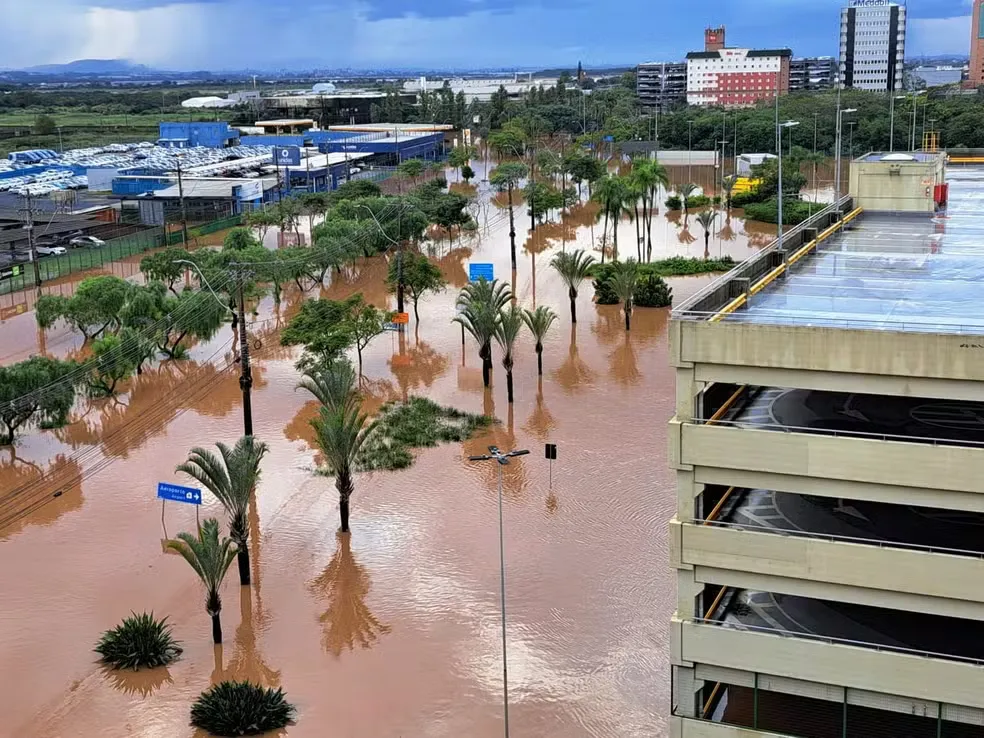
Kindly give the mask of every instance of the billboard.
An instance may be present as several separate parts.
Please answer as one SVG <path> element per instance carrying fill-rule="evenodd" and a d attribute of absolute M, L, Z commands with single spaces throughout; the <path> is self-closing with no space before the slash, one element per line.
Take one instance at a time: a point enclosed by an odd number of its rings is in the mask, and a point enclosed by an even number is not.
<path fill-rule="evenodd" d="M 273 157 L 276 164 L 283 167 L 295 167 L 300 166 L 300 150 L 298 146 L 276 147 L 273 148 Z"/>
<path fill-rule="evenodd" d="M 253 201 L 262 198 L 263 192 L 262 181 L 247 181 L 240 185 L 237 185 L 238 193 L 238 199 L 241 201 Z"/>

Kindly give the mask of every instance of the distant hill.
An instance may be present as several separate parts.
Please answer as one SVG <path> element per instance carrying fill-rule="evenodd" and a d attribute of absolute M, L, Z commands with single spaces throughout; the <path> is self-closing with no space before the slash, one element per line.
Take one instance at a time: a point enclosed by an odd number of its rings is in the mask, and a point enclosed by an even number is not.
<path fill-rule="evenodd" d="M 135 64 L 125 60 L 111 60 L 85 59 L 73 61 L 65 64 L 51 64 L 29 67 L 19 71 L 33 74 L 50 75 L 118 76 L 141 76 L 161 74 L 161 72 L 140 64 Z"/>

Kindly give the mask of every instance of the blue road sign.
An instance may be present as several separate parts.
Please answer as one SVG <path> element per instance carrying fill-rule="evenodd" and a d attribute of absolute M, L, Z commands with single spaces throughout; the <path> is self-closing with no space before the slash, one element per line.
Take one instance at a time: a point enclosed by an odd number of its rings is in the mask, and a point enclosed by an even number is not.
<path fill-rule="evenodd" d="M 476 282 L 483 278 L 490 282 L 494 280 L 494 269 L 492 263 L 469 263 L 469 282 Z"/>
<path fill-rule="evenodd" d="M 283 167 L 300 166 L 300 149 L 296 146 L 290 146 L 286 147 L 273 147 L 273 155 L 275 163 Z"/>
<path fill-rule="evenodd" d="M 201 491 L 196 488 L 187 487 L 168 483 L 159 482 L 157 490 L 157 498 L 164 500 L 180 502 L 197 505 L 200 505 L 202 501 Z"/>
<path fill-rule="evenodd" d="M 605 137 L 604 135 L 604 141 L 609 142 L 614 142 L 614 136 L 610 135 L 606 135 Z"/>

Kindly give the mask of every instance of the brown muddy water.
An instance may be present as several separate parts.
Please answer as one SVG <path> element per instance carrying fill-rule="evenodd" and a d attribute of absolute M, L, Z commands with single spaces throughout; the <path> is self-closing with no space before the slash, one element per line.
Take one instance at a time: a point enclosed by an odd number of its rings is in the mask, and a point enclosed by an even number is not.
<path fill-rule="evenodd" d="M 192 349 L 189 361 L 166 363 L 134 379 L 116 400 L 80 401 L 71 423 L 61 430 L 24 432 L 13 449 L 0 449 L 0 661 L 3 665 L 0 736 L 198 737 L 188 723 L 190 705 L 199 692 L 221 678 L 248 678 L 283 688 L 300 713 L 283 735 L 352 738 L 498 736 L 502 731 L 496 469 L 465 461 L 491 444 L 532 451 L 505 469 L 505 534 L 511 730 L 515 736 L 665 736 L 669 686 L 668 625 L 676 597 L 667 552 L 667 524 L 675 507 L 674 481 L 666 465 L 666 422 L 672 413 L 674 377 L 667 364 L 667 310 L 637 309 L 627 335 L 618 308 L 595 306 L 587 283 L 578 298 L 578 325 L 571 327 L 566 292 L 548 262 L 560 248 L 589 247 L 601 233 L 589 204 L 529 235 L 523 209 L 517 207 L 518 270 L 509 274 L 508 220 L 480 182 L 476 213 L 487 226 L 460 241 L 433 244 L 451 288 L 421 301 L 421 320 L 404 335 L 382 334 L 365 351 L 365 390 L 371 405 L 417 393 L 468 411 L 492 411 L 503 423 L 479 439 L 422 451 L 409 471 L 357 475 L 350 537 L 338 537 L 337 500 L 331 480 L 311 473 L 317 463 L 309 421 L 316 409 L 306 393 L 296 391 L 295 351 L 278 346 L 277 332 L 302 296 L 290 292 L 279 310 L 263 299 L 249 328 L 255 351 L 254 433 L 270 446 L 251 517 L 253 588 L 240 589 L 233 569 L 222 588 L 225 646 L 213 649 L 201 588 L 184 560 L 162 553 L 161 503 L 154 498 L 157 481 L 188 482 L 173 471 L 192 446 L 235 441 L 243 428 L 232 330 Z M 455 296 L 471 260 L 494 262 L 497 276 L 511 280 L 522 306 L 551 305 L 561 316 L 545 342 L 543 382 L 538 382 L 531 340 L 521 336 L 515 371 L 516 403 L 509 408 L 497 350 L 493 391 L 483 392 L 476 346 L 452 322 Z M 168 615 L 186 651 L 176 664 L 147 674 L 107 673 L 96 664 L 91 648 L 97 637 L 133 610 Z M 80 346 L 62 327 L 40 334 L 29 311 L 0 323 L 0 357 L 21 356 L 41 350 L 64 357 Z M 330 298 L 361 291 L 376 305 L 395 303 L 382 286 L 387 264 L 380 258 L 364 261 L 321 292 Z M 704 253 L 703 239 L 680 238 L 683 224 L 659 215 L 657 257 Z M 709 247 L 742 259 L 770 237 L 732 215 L 732 235 Z M 195 510 L 169 502 L 164 521 L 169 535 L 195 526 Z M 678 301 L 710 280 L 699 277 L 671 280 Z M 551 490 L 543 443 L 559 445 Z M 619 241 L 634 249 L 634 224 L 621 223 Z M 208 494 L 201 516 L 225 516 Z"/>

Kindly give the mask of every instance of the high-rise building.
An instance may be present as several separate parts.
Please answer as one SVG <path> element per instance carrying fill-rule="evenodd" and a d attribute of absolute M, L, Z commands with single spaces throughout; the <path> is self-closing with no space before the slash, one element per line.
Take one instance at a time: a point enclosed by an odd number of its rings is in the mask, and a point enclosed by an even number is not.
<path fill-rule="evenodd" d="M 724 25 L 716 28 L 705 28 L 705 51 L 717 51 L 725 48 L 726 45 L 725 40 L 726 30 Z"/>
<path fill-rule="evenodd" d="M 839 73 L 841 87 L 885 91 L 902 89 L 906 33 L 906 7 L 889 0 L 850 0 L 849 5 L 841 9 Z"/>
<path fill-rule="evenodd" d="M 661 111 L 675 104 L 685 102 L 687 97 L 687 64 L 683 62 L 647 62 L 639 65 L 637 69 L 637 94 L 640 104 L 646 107 L 657 108 Z"/>
<path fill-rule="evenodd" d="M 687 102 L 693 105 L 745 106 L 789 92 L 790 49 L 766 50 L 725 48 L 714 51 L 692 52 L 687 55 Z"/>
<path fill-rule="evenodd" d="M 808 58 L 791 59 L 790 66 L 789 91 L 793 92 L 822 90 L 832 88 L 836 82 L 836 61 L 831 57 L 812 57 Z"/>
<path fill-rule="evenodd" d="M 984 85 L 984 0 L 974 0 L 972 19 L 971 36 L 970 65 L 968 80 L 968 84 L 976 87 Z"/>

